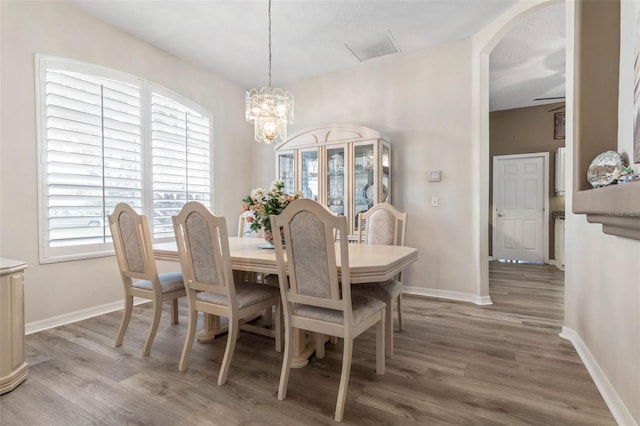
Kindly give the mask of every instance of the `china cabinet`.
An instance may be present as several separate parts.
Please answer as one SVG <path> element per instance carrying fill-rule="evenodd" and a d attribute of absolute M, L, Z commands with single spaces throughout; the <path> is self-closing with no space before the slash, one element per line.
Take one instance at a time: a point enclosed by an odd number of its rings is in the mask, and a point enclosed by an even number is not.
<path fill-rule="evenodd" d="M 27 364 L 25 360 L 25 334 L 23 285 L 24 281 L 24 271 L 28 265 L 24 262 L 0 257 L 0 395 L 12 390 L 25 380 L 27 376 Z"/>
<path fill-rule="evenodd" d="M 391 202 L 391 148 L 388 140 L 384 139 L 377 130 L 350 124 L 335 124 L 305 129 L 290 136 L 287 140 L 276 147 L 276 177 L 285 182 L 286 192 L 301 191 L 304 197 L 313 199 L 327 206 L 334 212 L 348 217 L 350 234 L 354 235 L 358 231 L 357 214 L 366 211 L 378 202 Z"/>

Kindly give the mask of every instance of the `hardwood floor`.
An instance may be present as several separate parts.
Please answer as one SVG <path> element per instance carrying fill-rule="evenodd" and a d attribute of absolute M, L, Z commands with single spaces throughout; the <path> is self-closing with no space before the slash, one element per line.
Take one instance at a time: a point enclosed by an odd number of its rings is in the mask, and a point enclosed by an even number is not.
<path fill-rule="evenodd" d="M 406 330 L 395 334 L 395 357 L 388 359 L 385 376 L 375 375 L 375 332 L 369 331 L 355 341 L 351 377 L 343 424 L 350 425 L 605 425 L 616 424 L 571 343 L 559 337 L 563 316 L 563 273 L 552 266 L 490 263 L 492 306 L 482 307 L 467 303 L 407 296 L 404 300 Z M 122 348 L 113 347 L 121 316 L 121 311 L 27 336 L 28 379 L 15 390 L 0 397 L 0 425 L 104 425 L 123 424 L 176 425 L 331 425 L 339 383 L 342 344 L 328 344 L 325 359 L 313 359 L 308 367 L 292 371 L 287 400 L 276 400 L 282 355 L 273 350 L 273 339 L 241 331 L 227 384 L 219 387 L 216 382 L 227 336 L 208 344 L 194 343 L 188 371 L 180 374 L 177 368 L 187 324 L 185 304 L 181 306 L 180 324 L 171 326 L 168 303 L 150 357 L 140 356 L 152 314 L 148 304 L 136 307 Z"/>

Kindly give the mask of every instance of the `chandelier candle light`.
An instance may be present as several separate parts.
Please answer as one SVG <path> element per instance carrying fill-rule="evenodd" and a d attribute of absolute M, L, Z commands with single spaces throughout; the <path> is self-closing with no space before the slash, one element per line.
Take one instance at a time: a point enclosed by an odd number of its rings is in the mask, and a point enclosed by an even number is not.
<path fill-rule="evenodd" d="M 269 0 L 268 25 L 268 66 L 269 86 L 261 88 L 259 91 L 254 88 L 246 93 L 246 119 L 249 123 L 254 124 L 255 141 L 270 144 L 273 142 L 280 143 L 285 141 L 287 137 L 287 125 L 293 123 L 294 119 L 294 100 L 291 94 L 278 88 L 274 89 L 272 87 L 271 58 L 272 60 L 271 45 L 271 0 Z"/>

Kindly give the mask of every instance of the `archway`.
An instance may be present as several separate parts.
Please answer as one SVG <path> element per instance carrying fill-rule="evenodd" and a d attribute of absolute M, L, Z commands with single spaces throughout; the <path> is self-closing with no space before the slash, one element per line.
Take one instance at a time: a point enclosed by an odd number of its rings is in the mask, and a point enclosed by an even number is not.
<path fill-rule="evenodd" d="M 558 2 L 554 0 L 539 0 L 533 1 L 519 2 L 472 38 L 473 51 L 472 68 L 472 131 L 471 137 L 473 154 L 474 180 L 472 193 L 474 210 L 472 216 L 476 221 L 473 238 L 476 255 L 476 268 L 479 272 L 476 282 L 476 288 L 479 298 L 483 304 L 491 304 L 489 293 L 488 249 L 489 245 L 489 99 L 489 55 L 505 34 L 528 16 L 545 7 Z"/>

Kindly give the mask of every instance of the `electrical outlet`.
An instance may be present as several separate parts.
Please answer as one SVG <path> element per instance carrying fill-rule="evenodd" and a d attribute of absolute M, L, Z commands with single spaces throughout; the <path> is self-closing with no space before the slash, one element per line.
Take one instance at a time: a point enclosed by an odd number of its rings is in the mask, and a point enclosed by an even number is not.
<path fill-rule="evenodd" d="M 431 206 L 434 207 L 438 207 L 439 205 L 439 200 L 437 196 L 432 196 L 431 201 Z"/>

